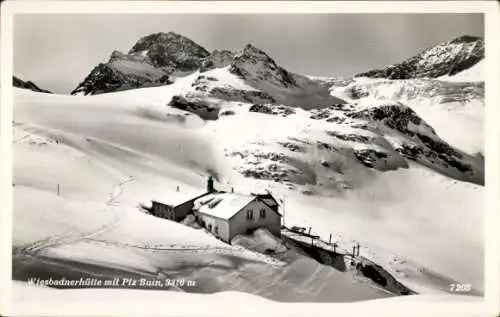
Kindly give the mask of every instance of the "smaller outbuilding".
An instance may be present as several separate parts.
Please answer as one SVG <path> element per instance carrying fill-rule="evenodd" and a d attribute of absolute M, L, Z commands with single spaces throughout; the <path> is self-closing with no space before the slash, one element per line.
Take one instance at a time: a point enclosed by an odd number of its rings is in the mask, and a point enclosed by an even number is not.
<path fill-rule="evenodd" d="M 168 195 L 168 197 L 162 198 L 157 198 L 152 200 L 149 209 L 149 213 L 157 217 L 178 222 L 182 221 L 189 213 L 191 213 L 194 206 L 194 201 L 199 198 L 208 194 L 209 193 L 204 193 L 191 198 L 184 194 L 177 192 L 173 192 Z"/>

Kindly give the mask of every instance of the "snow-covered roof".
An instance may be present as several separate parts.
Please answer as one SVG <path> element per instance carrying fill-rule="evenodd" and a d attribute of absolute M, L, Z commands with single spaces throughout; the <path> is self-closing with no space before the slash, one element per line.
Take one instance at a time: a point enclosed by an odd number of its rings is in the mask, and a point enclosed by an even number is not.
<path fill-rule="evenodd" d="M 190 193 L 173 191 L 161 195 L 157 197 L 154 197 L 150 200 L 157 202 L 167 205 L 173 206 L 177 206 L 183 203 L 199 196 L 203 194 L 201 193 L 196 193 L 198 192 Z"/>
<path fill-rule="evenodd" d="M 223 219 L 229 219 L 252 201 L 258 197 L 250 195 L 246 195 L 234 193 L 212 193 L 195 200 L 193 209 L 199 212 Z"/>

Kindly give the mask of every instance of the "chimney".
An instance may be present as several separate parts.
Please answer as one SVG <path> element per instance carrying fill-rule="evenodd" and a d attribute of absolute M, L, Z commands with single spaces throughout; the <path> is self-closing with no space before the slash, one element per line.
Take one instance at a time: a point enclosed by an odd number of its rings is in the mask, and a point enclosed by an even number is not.
<path fill-rule="evenodd" d="M 212 176 L 211 175 L 208 179 L 207 184 L 207 192 L 211 193 L 215 192 L 214 183 Z"/>

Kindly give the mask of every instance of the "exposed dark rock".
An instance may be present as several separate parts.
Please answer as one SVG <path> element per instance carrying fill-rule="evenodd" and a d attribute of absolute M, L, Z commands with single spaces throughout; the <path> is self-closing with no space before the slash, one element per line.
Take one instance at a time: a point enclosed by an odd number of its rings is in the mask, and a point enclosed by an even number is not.
<path fill-rule="evenodd" d="M 356 124 L 352 124 L 351 127 L 353 128 L 365 130 L 369 130 L 370 128 L 370 126 L 368 124 L 364 123 L 354 123 Z"/>
<path fill-rule="evenodd" d="M 399 103 L 396 104 L 391 104 L 383 105 L 359 111 L 345 114 L 349 117 L 358 119 L 371 120 L 382 122 L 385 125 L 402 133 L 412 136 L 415 134 L 407 128 L 410 122 L 416 125 L 420 125 L 422 122 L 421 118 L 410 108 Z M 434 129 L 426 124 L 426 128 L 432 133 L 435 134 Z"/>
<path fill-rule="evenodd" d="M 182 71 L 186 71 L 195 70 L 201 67 L 201 60 L 211 54 L 208 51 L 188 38 L 173 32 L 165 33 L 162 32 L 149 35 L 142 38 L 135 44 L 129 52 L 129 54 L 137 53 L 145 51 L 145 61 L 155 67 L 167 67 Z"/>
<path fill-rule="evenodd" d="M 49 91 L 44 89 L 39 88 L 38 86 L 33 83 L 34 82 L 28 81 L 26 82 L 14 76 L 13 77 L 13 86 L 15 87 L 32 90 L 32 91 L 46 93 L 51 93 L 49 94 L 53 93 Z"/>
<path fill-rule="evenodd" d="M 243 90 L 235 89 L 231 87 L 214 87 L 210 89 L 209 88 L 208 92 L 210 96 L 230 101 L 250 102 L 269 103 L 274 103 L 275 101 L 271 96 L 266 93 L 262 91 L 254 90 Z"/>
<path fill-rule="evenodd" d="M 349 104 L 344 104 L 340 103 L 342 104 L 334 104 L 330 106 L 329 105 L 329 109 L 341 111 L 351 111 L 353 109 L 353 105 Z"/>
<path fill-rule="evenodd" d="M 313 109 L 309 112 L 311 112 L 310 119 L 319 120 L 325 119 L 330 117 L 331 115 L 331 111 L 328 109 Z"/>
<path fill-rule="evenodd" d="M 303 151 L 303 148 L 299 145 L 295 143 L 291 142 L 283 141 L 281 141 L 277 143 L 279 144 L 285 148 L 293 152 L 298 152 Z"/>
<path fill-rule="evenodd" d="M 338 132 L 332 131 L 326 131 L 327 135 L 333 136 L 339 139 L 346 141 L 350 141 L 362 143 L 368 143 L 373 140 L 372 139 L 362 135 L 356 134 L 343 134 Z"/>
<path fill-rule="evenodd" d="M 225 111 L 221 111 L 219 115 L 220 116 L 230 116 L 235 115 L 235 112 L 231 110 L 223 110 Z"/>
<path fill-rule="evenodd" d="M 219 68 L 224 67 L 229 65 L 236 54 L 236 53 L 231 51 L 225 50 L 214 50 L 210 55 L 202 59 L 200 71 L 203 72 L 215 68 Z"/>
<path fill-rule="evenodd" d="M 268 81 L 283 87 L 289 87 L 296 86 L 297 84 L 292 74 L 283 68 L 277 65 L 274 60 L 261 50 L 249 44 L 247 44 L 240 55 L 236 55 L 231 62 L 230 72 L 238 76 L 248 80 L 261 81 Z"/>
<path fill-rule="evenodd" d="M 369 278 L 376 283 L 382 286 L 386 286 L 387 284 L 387 280 L 379 271 L 375 269 L 372 265 L 367 264 L 361 266 L 360 270 L 363 275 Z"/>
<path fill-rule="evenodd" d="M 219 111 L 220 109 L 201 100 L 189 100 L 184 97 L 176 95 L 172 97 L 171 101 L 169 102 L 168 106 L 196 114 L 200 117 L 205 120 L 214 120 L 218 119 L 219 115 Z"/>
<path fill-rule="evenodd" d="M 425 135 L 417 134 L 418 138 L 429 148 L 438 155 L 439 158 L 445 162 L 450 166 L 453 167 L 462 172 L 472 172 L 472 169 L 470 165 L 463 163 L 459 160 L 464 156 L 446 143 L 430 138 Z"/>
<path fill-rule="evenodd" d="M 151 86 L 164 85 L 172 84 L 172 82 L 167 74 L 159 73 L 156 77 L 148 73 L 149 72 L 132 74 L 130 73 L 126 74 L 120 71 L 119 65 L 111 63 L 106 64 L 101 63 L 91 71 L 91 72 L 77 87 L 71 94 L 83 93 L 85 95 L 90 95 L 105 93 L 122 90 Z"/>
<path fill-rule="evenodd" d="M 71 92 L 71 94 L 75 94 L 82 91 L 85 95 L 90 94 L 97 94 L 109 92 L 117 90 L 124 84 L 123 80 L 119 78 L 117 74 L 109 67 L 105 64 L 101 63 L 95 67 L 87 77 L 80 83 L 76 89 Z"/>
<path fill-rule="evenodd" d="M 167 75 L 163 75 L 163 76 L 159 78 L 156 81 L 155 79 L 155 83 L 158 83 L 167 85 L 173 83 L 170 79 L 171 78 Z"/>
<path fill-rule="evenodd" d="M 360 119 L 377 121 L 388 127 L 397 131 L 421 145 L 411 145 L 405 144 L 395 149 L 406 158 L 415 161 L 419 161 L 426 160 L 432 162 L 439 163 L 445 168 L 451 167 L 463 172 L 472 172 L 472 167 L 468 164 L 462 162 L 463 155 L 458 151 L 443 141 L 439 139 L 434 130 L 428 125 L 411 109 L 400 104 L 393 105 L 384 105 L 348 114 L 347 115 L 354 118 Z M 359 160 L 362 160 L 366 166 L 373 165 L 371 160 L 365 158 L 364 155 L 355 154 Z M 409 122 L 421 128 L 419 129 L 410 129 Z M 428 136 L 433 134 L 435 137 Z"/>
<path fill-rule="evenodd" d="M 295 110 L 291 107 L 286 106 L 282 105 L 270 104 L 253 104 L 249 109 L 250 112 L 257 112 L 266 114 L 277 115 L 286 117 L 287 116 L 295 113 Z"/>
<path fill-rule="evenodd" d="M 370 168 L 374 168 L 375 167 L 378 160 L 381 159 L 387 158 L 388 155 L 386 153 L 378 151 L 371 149 L 366 149 L 362 150 L 354 150 L 354 154 L 357 160 L 361 162 L 364 165 Z"/>
<path fill-rule="evenodd" d="M 356 85 L 352 85 L 345 90 L 345 92 L 351 99 L 355 100 L 363 98 L 369 96 L 369 92 Z"/>
<path fill-rule="evenodd" d="M 265 104 L 253 104 L 249 109 L 250 112 L 257 112 L 267 114 L 271 114 L 272 112 L 272 110 L 270 106 Z"/>
<path fill-rule="evenodd" d="M 330 117 L 325 121 L 330 122 L 332 122 L 340 124 L 344 122 L 345 122 L 345 118 L 336 116 L 332 116 L 334 117 Z"/>
<path fill-rule="evenodd" d="M 424 155 L 424 152 L 422 148 L 415 146 L 411 146 L 403 143 L 402 147 L 397 148 L 395 149 L 405 157 L 413 161 L 417 161 L 419 157 L 419 155 Z"/>
<path fill-rule="evenodd" d="M 337 151 L 337 149 L 333 146 L 327 143 L 320 141 L 316 141 L 316 144 L 317 148 L 322 149 L 324 149 L 332 151 Z"/>
<path fill-rule="evenodd" d="M 241 173 L 246 177 L 264 180 L 271 180 L 277 182 L 286 182 L 291 180 L 289 173 L 291 172 L 281 168 L 276 164 L 270 164 L 267 169 L 261 168 L 262 169 L 255 168 L 257 169 L 246 169 Z"/>

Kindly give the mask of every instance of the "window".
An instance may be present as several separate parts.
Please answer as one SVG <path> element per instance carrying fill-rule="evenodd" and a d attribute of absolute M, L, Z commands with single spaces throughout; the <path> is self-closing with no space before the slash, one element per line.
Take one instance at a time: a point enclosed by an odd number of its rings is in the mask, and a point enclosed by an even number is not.
<path fill-rule="evenodd" d="M 261 219 L 265 218 L 265 209 L 260 209 L 260 218 L 263 218 Z"/>
<path fill-rule="evenodd" d="M 214 232 L 217 236 L 218 234 L 218 228 L 216 225 L 214 228 Z"/>
<path fill-rule="evenodd" d="M 247 220 L 252 220 L 253 218 L 253 210 L 249 209 L 251 210 L 247 210 Z"/>
<path fill-rule="evenodd" d="M 208 224 L 208 230 L 211 231 L 212 229 L 212 224 Z"/>

